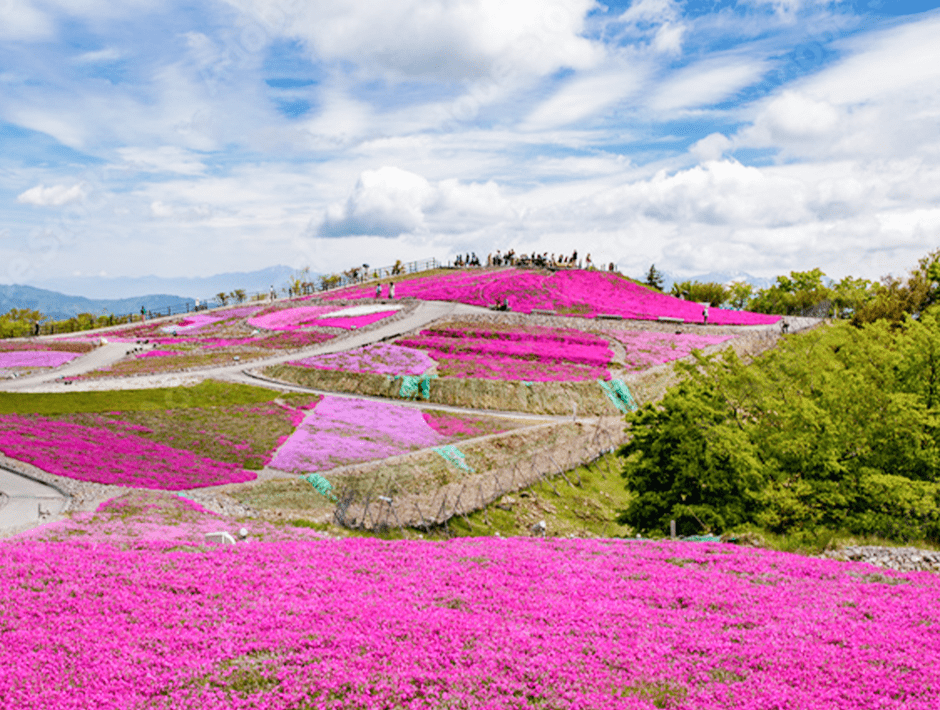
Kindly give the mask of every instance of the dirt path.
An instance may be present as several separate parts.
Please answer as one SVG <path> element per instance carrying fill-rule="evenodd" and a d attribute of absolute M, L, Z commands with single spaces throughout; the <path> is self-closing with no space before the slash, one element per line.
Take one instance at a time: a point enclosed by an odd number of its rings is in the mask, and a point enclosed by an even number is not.
<path fill-rule="evenodd" d="M 62 513 L 68 508 L 69 497 L 50 485 L 5 468 L 0 467 L 0 536 L 28 528 Z"/>

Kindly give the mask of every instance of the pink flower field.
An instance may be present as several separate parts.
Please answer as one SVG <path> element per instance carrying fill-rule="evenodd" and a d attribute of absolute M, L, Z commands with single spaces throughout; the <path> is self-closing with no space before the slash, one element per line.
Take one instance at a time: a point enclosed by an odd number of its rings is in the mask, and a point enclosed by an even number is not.
<path fill-rule="evenodd" d="M 9 368 L 52 367 L 57 367 L 67 363 L 79 357 L 81 353 L 49 350 L 21 350 L 0 352 L 0 369 Z"/>
<path fill-rule="evenodd" d="M 601 314 L 616 314 L 628 319 L 654 320 L 662 316 L 682 319 L 690 323 L 702 323 L 702 306 L 642 287 L 616 274 L 598 271 L 571 270 L 547 274 L 543 272 L 518 269 L 468 270 L 404 280 L 396 283 L 396 297 L 459 302 L 472 305 L 488 307 L 508 301 L 511 311 L 529 313 L 534 309 L 554 310 L 558 313 L 591 317 Z M 780 316 L 710 308 L 708 322 L 717 325 L 751 325 L 776 323 Z M 374 287 L 363 286 L 346 288 L 324 296 L 323 300 L 374 298 Z"/>
<path fill-rule="evenodd" d="M 296 366 L 325 370 L 380 374 L 385 375 L 421 375 L 436 365 L 435 361 L 423 351 L 392 344 L 380 343 L 374 345 L 358 348 L 340 353 L 310 357 L 289 363 Z"/>
<path fill-rule="evenodd" d="M 153 709 L 257 710 L 380 708 L 420 709 L 687 710 L 933 710 L 940 705 L 940 589 L 931 573 L 876 573 L 872 567 L 713 544 L 541 539 L 459 539 L 441 543 L 355 539 L 338 541 L 250 542 L 204 551 L 179 549 L 178 541 L 109 544 L 105 538 L 72 539 L 52 544 L 20 539 L 0 542 L 0 696 L 3 706 L 20 710 Z"/>
<path fill-rule="evenodd" d="M 494 380 L 553 381 L 571 381 L 605 379 L 610 377 L 608 368 L 613 356 L 607 341 L 593 334 L 570 329 L 531 327 L 499 330 L 493 329 L 445 327 L 422 331 L 419 336 L 399 339 L 397 345 L 426 351 L 438 364 L 438 373 L 443 377 L 475 378 Z"/>
<path fill-rule="evenodd" d="M 32 464 L 50 473 L 84 481 L 151 489 L 180 490 L 252 480 L 257 476 L 235 465 L 214 460 L 143 438 L 127 431 L 119 433 L 104 428 L 85 426 L 36 416 L 0 415 L 0 452 L 12 458 Z"/>

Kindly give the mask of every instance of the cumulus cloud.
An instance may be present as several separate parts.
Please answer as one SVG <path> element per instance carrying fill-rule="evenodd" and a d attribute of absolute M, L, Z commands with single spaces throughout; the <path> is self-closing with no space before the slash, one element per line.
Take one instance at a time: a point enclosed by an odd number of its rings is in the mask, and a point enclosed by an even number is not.
<path fill-rule="evenodd" d="M 510 65 L 514 71 L 523 70 L 545 75 L 562 67 L 590 67 L 604 56 L 601 46 L 583 36 L 586 15 L 595 5 L 594 0 L 507 0 L 499 3 L 477 0 L 454 3 L 447 0 L 391 0 L 379 3 L 369 0 L 350 0 L 340 3 L 299 3 L 286 10 L 279 0 L 227 0 L 272 31 L 304 40 L 318 57 L 329 60 L 344 60 L 384 76 L 423 77 L 460 81 L 486 76 Z"/>
<path fill-rule="evenodd" d="M 364 171 L 360 176 L 354 189 L 345 202 L 329 206 L 316 231 L 321 237 L 341 237 L 357 235 L 396 237 L 404 234 L 434 230 L 447 232 L 470 228 L 475 224 L 509 218 L 513 212 L 494 182 L 465 184 L 455 180 L 444 180 L 434 185 L 422 176 L 394 167 L 384 167 L 377 170 Z"/>
<path fill-rule="evenodd" d="M 86 183 L 82 182 L 70 186 L 66 185 L 54 185 L 47 187 L 41 184 L 27 190 L 17 196 L 17 202 L 24 204 L 29 204 L 37 206 L 62 206 L 82 199 L 88 194 L 89 188 Z"/>

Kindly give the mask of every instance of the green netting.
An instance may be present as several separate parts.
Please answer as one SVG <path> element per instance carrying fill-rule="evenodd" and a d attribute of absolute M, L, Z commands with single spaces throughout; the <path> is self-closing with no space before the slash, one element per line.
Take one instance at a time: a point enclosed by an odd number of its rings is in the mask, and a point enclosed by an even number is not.
<path fill-rule="evenodd" d="M 627 385 L 621 379 L 613 379 L 610 381 L 598 380 L 598 382 L 604 390 L 606 395 L 617 408 L 622 412 L 635 411 L 638 407 Z"/>
<path fill-rule="evenodd" d="M 419 396 L 426 400 L 430 400 L 430 383 L 432 375 L 415 376 L 411 375 L 405 375 L 401 377 L 402 383 L 399 394 L 401 398 L 414 399 Z"/>
<path fill-rule="evenodd" d="M 432 449 L 447 461 L 453 464 L 462 470 L 473 473 L 474 469 L 467 464 L 465 460 L 465 455 L 455 445 L 445 445 Z"/>
<path fill-rule="evenodd" d="M 301 479 L 310 483 L 317 492 L 326 497 L 336 499 L 336 496 L 332 494 L 332 484 L 326 479 L 318 474 L 313 473 L 300 476 Z"/>
<path fill-rule="evenodd" d="M 529 381 L 521 381 L 521 384 L 527 387 L 531 387 L 533 386 L 533 382 Z"/>
<path fill-rule="evenodd" d="M 718 536 L 707 534 L 697 535 L 687 536 L 681 539 L 685 541 L 694 542 L 720 542 L 721 538 Z"/>

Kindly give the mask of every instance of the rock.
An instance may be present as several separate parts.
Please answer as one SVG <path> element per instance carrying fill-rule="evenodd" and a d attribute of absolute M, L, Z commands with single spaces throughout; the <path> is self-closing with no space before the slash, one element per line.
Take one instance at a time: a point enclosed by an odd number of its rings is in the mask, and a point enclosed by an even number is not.
<path fill-rule="evenodd" d="M 540 535 L 544 537 L 547 530 L 547 526 L 545 520 L 541 520 L 530 527 L 530 529 L 533 535 Z"/>
<path fill-rule="evenodd" d="M 219 543 L 223 545 L 235 545 L 235 539 L 228 532 L 222 531 L 205 533 L 206 542 Z"/>
<path fill-rule="evenodd" d="M 239 537 L 243 540 L 248 537 L 248 532 L 247 528 L 243 527 L 239 529 L 238 533 Z"/>

